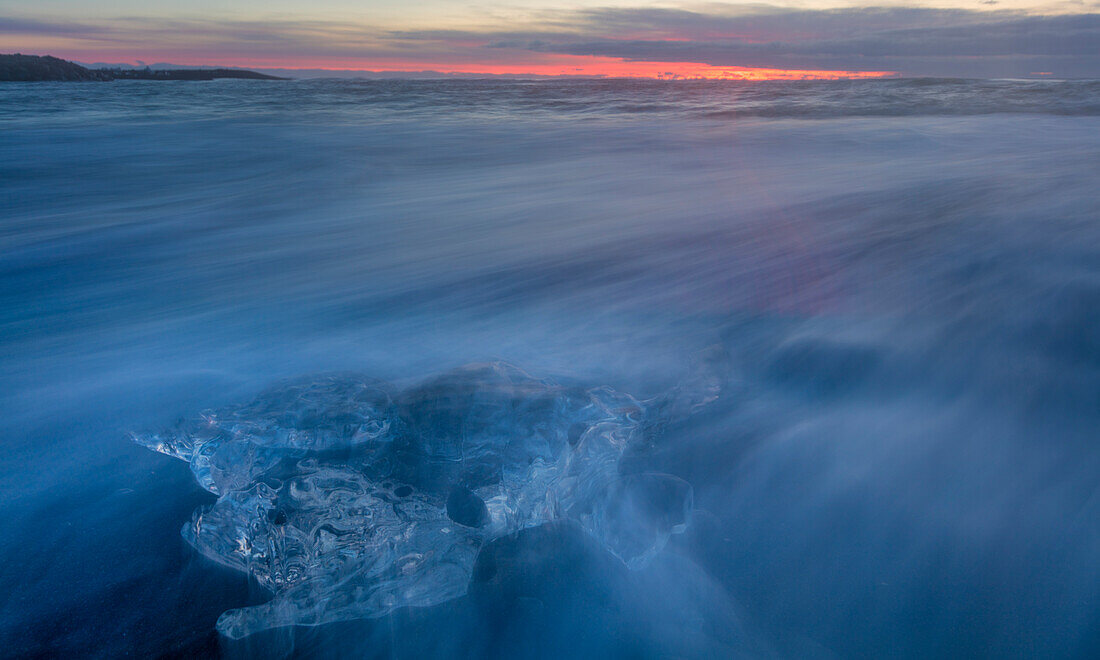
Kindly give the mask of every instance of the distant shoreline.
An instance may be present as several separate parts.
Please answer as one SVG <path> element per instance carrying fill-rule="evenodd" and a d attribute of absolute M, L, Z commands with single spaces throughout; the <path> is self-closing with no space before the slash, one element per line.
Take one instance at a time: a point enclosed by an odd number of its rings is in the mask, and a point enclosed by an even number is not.
<path fill-rule="evenodd" d="M 206 81 L 218 79 L 281 80 L 289 79 L 241 69 L 220 68 L 204 69 L 173 69 L 169 70 L 109 68 L 91 69 L 72 62 L 51 56 L 16 54 L 0 54 L 0 82 L 85 82 L 127 80 L 188 81 Z"/>

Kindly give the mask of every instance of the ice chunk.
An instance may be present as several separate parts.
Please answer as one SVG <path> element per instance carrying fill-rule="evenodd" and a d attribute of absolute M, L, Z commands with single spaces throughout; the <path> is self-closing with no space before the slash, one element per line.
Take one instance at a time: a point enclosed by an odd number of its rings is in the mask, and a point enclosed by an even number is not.
<path fill-rule="evenodd" d="M 584 519 L 585 527 L 602 541 L 609 550 L 631 567 L 641 566 L 664 547 L 671 534 L 684 532 L 691 519 L 693 496 L 690 484 L 672 475 L 660 474 L 640 474 L 621 477 L 608 484 L 606 494 L 598 500 L 591 516 Z"/>
<path fill-rule="evenodd" d="M 692 490 L 686 482 L 667 475 L 619 476 L 619 461 L 625 450 L 662 425 L 652 414 L 667 414 L 669 396 L 645 403 L 608 388 L 563 387 L 531 376 L 510 365 L 495 363 L 463 367 L 401 392 L 383 383 L 351 375 L 329 376 L 292 382 L 266 392 L 246 405 L 210 412 L 163 433 L 135 437 L 139 444 L 189 462 L 199 484 L 219 496 L 215 504 L 196 513 L 182 535 L 208 558 L 251 575 L 274 595 L 265 605 L 226 612 L 218 621 L 218 630 L 233 639 L 275 626 L 320 624 L 339 620 L 382 616 L 400 607 L 433 605 L 465 594 L 480 547 L 493 539 L 551 521 L 574 521 L 632 568 L 641 565 L 689 522 Z M 703 392 L 676 391 L 674 400 L 695 403 L 715 397 L 714 379 L 701 379 Z"/>
<path fill-rule="evenodd" d="M 489 521 L 489 513 L 484 501 L 466 487 L 459 485 L 453 488 L 447 500 L 446 508 L 448 517 L 455 522 L 468 527 L 482 527 Z"/>
<path fill-rule="evenodd" d="M 396 417 L 393 401 L 381 382 L 352 375 L 327 375 L 317 378 L 292 381 L 263 393 L 250 403 L 217 411 L 205 411 L 198 419 L 186 421 L 162 433 L 134 436 L 134 441 L 151 449 L 189 462 L 197 480 L 202 487 L 218 495 L 246 487 L 269 470 L 284 456 L 303 456 L 308 453 L 382 445 L 393 437 L 391 427 Z"/>

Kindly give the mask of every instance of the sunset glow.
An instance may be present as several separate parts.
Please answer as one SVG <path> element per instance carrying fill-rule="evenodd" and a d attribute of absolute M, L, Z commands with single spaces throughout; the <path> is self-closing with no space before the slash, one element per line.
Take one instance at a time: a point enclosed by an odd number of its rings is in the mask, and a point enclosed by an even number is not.
<path fill-rule="evenodd" d="M 326 0 L 287 11 L 280 1 L 224 4 L 199 0 L 184 7 L 124 0 L 106 7 L 81 0 L 46 0 L 0 14 L 0 51 L 47 54 L 89 64 L 128 65 L 224 66 L 301 72 L 300 76 L 381 73 L 535 76 L 561 76 L 752 80 L 905 77 L 1093 77 L 1100 68 L 1100 26 L 1093 15 L 1018 2 L 984 2 L 979 6 L 853 6 L 822 1 L 806 4 L 670 4 L 654 7 L 622 0 L 566 0 L 562 6 L 519 0 L 474 7 L 435 0 L 413 6 L 384 0 L 362 3 Z"/>
<path fill-rule="evenodd" d="M 258 69 L 276 69 L 288 71 L 309 71 L 346 72 L 350 75 L 369 73 L 435 72 L 448 75 L 583 77 L 631 78 L 670 80 L 827 80 L 879 78 L 897 76 L 893 71 L 812 70 L 717 66 L 693 62 L 635 62 L 603 57 L 557 56 L 548 61 L 508 64 L 493 62 L 482 63 L 406 62 L 381 61 L 370 63 L 352 60 L 304 60 L 286 61 L 254 58 L 166 56 L 149 61 L 167 61 L 182 65 L 204 67 L 227 66 Z M 93 53 L 59 51 L 69 59 L 87 62 L 97 59 Z"/>
<path fill-rule="evenodd" d="M 816 69 L 788 69 L 761 67 L 712 65 L 700 62 L 658 61 L 633 61 L 609 57 L 527 53 L 511 62 L 498 59 L 483 61 L 409 61 L 383 57 L 365 60 L 361 58 L 311 58 L 259 57 L 233 53 L 219 54 L 215 53 L 199 54 L 189 50 L 167 51 L 151 48 L 136 59 L 131 52 L 122 49 L 90 50 L 74 48 L 63 40 L 52 43 L 49 51 L 57 56 L 76 61 L 134 64 L 168 62 L 178 65 L 314 71 L 359 73 L 434 72 L 445 74 L 500 76 L 566 76 L 661 79 L 668 80 L 825 80 L 879 78 L 899 75 L 894 71 L 871 71 Z M 34 49 L 23 47 L 25 53 Z"/>
<path fill-rule="evenodd" d="M 690 62 L 633 62 L 601 57 L 562 57 L 553 62 L 526 64 L 461 64 L 433 63 L 383 64 L 366 70 L 377 72 L 414 72 L 427 70 L 450 74 L 474 74 L 518 76 L 526 75 L 543 76 L 571 76 L 662 79 L 669 80 L 828 80 L 858 78 L 876 78 L 894 76 L 895 72 L 875 71 L 791 70 L 710 65 Z M 355 71 L 363 71 L 362 64 L 351 62 L 317 62 L 301 68 Z M 247 66 L 278 67 L 273 64 L 251 63 Z"/>

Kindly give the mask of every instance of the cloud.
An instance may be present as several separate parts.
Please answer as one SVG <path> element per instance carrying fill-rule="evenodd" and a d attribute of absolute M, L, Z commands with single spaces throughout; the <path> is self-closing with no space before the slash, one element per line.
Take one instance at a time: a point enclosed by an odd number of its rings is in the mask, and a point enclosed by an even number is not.
<path fill-rule="evenodd" d="M 977 77 L 1025 76 L 1034 71 L 1052 71 L 1055 76 L 1100 78 L 1100 14 L 1088 13 L 1042 16 L 1013 11 L 884 7 L 851 8 L 813 11 L 758 5 L 708 5 L 706 10 L 663 8 L 609 8 L 535 13 L 515 22 L 474 30 L 393 30 L 380 26 L 324 21 L 224 21 L 136 19 L 81 23 L 21 18 L 0 18 L 0 34 L 41 35 L 66 38 L 89 49 L 102 48 L 116 54 L 129 50 L 134 56 L 159 57 L 159 53 L 194 54 L 214 52 L 227 58 L 309 62 L 338 59 L 344 67 L 359 61 L 366 68 L 390 62 L 448 64 L 549 62 L 555 57 L 606 57 L 632 62 L 695 63 L 714 66 L 810 70 L 897 71 L 905 75 Z"/>
<path fill-rule="evenodd" d="M 606 9 L 582 13 L 573 33 L 554 31 L 524 40 L 503 35 L 482 35 L 490 48 L 523 49 L 537 52 L 622 58 L 631 61 L 688 61 L 712 65 L 797 69 L 894 70 L 909 75 L 980 76 L 1026 75 L 1035 70 L 1054 70 L 1061 76 L 1100 77 L 1100 14 L 1031 16 L 1019 13 L 903 8 L 861 8 L 820 11 L 798 11 L 762 8 L 753 13 L 732 16 L 659 9 Z M 470 33 L 452 38 L 475 39 Z"/>
<path fill-rule="evenodd" d="M 443 41 L 432 43 L 393 38 L 389 31 L 372 26 L 329 21 L 247 20 L 224 21 L 128 17 L 110 20 L 100 23 L 0 18 L 0 35 L 18 35 L 21 43 L 27 43 L 28 38 L 64 38 L 66 46 L 61 50 L 86 59 L 138 57 L 153 59 L 164 57 L 202 59 L 291 61 L 337 60 L 367 64 L 392 60 L 434 62 L 462 61 L 471 59 L 498 60 L 510 57 L 507 53 Z"/>
<path fill-rule="evenodd" d="M 107 29 L 99 26 L 61 21 L 41 20 L 0 16 L 0 35 L 6 34 L 11 35 L 56 35 L 90 37 L 105 33 Z"/>
<path fill-rule="evenodd" d="M 892 70 L 907 75 L 976 77 L 1025 76 L 1034 71 L 1053 71 L 1059 76 L 1100 77 L 1100 14 L 1034 16 L 1018 12 L 953 9 L 869 7 L 812 11 L 753 6 L 708 13 L 676 9 L 642 8 L 609 8 L 582 11 L 546 22 L 547 29 L 522 31 L 428 31 L 391 33 L 395 38 L 431 42 L 483 43 L 488 48 L 579 56 L 613 57 L 635 62 L 692 62 L 710 65 L 813 70 Z"/>
<path fill-rule="evenodd" d="M 1100 74 L 1100 69 L 1094 68 L 1100 59 L 1100 15 L 1079 15 L 1054 17 L 1029 17 L 968 25 L 880 30 L 840 36 L 825 34 L 815 38 L 760 41 L 742 37 L 702 40 L 629 40 L 613 39 L 579 40 L 558 39 L 522 42 L 499 40 L 488 42 L 491 48 L 515 48 L 574 55 L 594 55 L 638 61 L 690 61 L 718 65 L 801 68 L 884 68 L 914 69 L 913 64 L 932 60 L 959 65 L 971 58 L 1050 60 L 1080 60 L 1082 70 Z"/>

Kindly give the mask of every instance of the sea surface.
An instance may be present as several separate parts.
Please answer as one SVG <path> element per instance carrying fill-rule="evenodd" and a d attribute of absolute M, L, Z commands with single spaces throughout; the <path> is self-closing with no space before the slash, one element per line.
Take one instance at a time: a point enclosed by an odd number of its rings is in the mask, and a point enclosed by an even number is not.
<path fill-rule="evenodd" d="M 483 81 L 285 81 L 4 83 L 0 95 L 0 657 L 427 657 L 1100 658 L 1100 81 L 921 80 L 833 82 Z M 693 487 L 693 520 L 645 566 L 629 568 L 569 526 L 530 529 L 485 546 L 503 569 L 456 599 L 379 618 L 269 631 L 234 641 L 215 629 L 220 613 L 269 599 L 256 580 L 200 556 L 179 534 L 194 512 L 215 502 L 183 463 L 134 444 L 130 436 L 243 401 L 284 378 L 346 371 L 407 387 L 466 364 L 502 361 L 546 382 L 615 390 L 646 401 L 693 377 L 702 356 L 721 355 L 724 377 L 717 399 L 692 414 L 665 421 L 659 441 L 622 470 L 673 475 Z"/>

